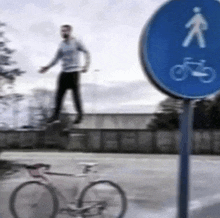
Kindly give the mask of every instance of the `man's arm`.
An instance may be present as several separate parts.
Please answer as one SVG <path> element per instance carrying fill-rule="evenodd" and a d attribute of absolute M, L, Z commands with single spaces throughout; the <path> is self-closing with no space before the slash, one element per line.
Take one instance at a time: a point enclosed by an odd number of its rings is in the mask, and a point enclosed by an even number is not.
<path fill-rule="evenodd" d="M 80 42 L 78 42 L 78 50 L 84 53 L 85 59 L 85 66 L 83 68 L 82 72 L 87 72 L 90 65 L 90 54 L 83 44 Z"/>
<path fill-rule="evenodd" d="M 90 64 L 90 53 L 87 51 L 81 51 L 83 52 L 85 56 L 85 61 L 86 59 L 85 64 L 85 66 L 83 68 L 83 72 L 87 72 L 89 68 Z"/>
<path fill-rule="evenodd" d="M 53 67 L 56 63 L 57 65 L 57 63 L 62 56 L 61 48 L 60 50 L 59 48 L 54 58 L 51 62 L 51 63 L 46 66 L 42 67 L 39 71 L 40 73 L 44 73 L 49 70 L 49 68 Z"/>

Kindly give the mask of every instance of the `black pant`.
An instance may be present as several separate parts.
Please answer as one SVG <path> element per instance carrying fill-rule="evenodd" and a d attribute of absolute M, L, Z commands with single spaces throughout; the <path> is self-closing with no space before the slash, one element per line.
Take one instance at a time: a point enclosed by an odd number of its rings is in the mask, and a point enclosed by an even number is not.
<path fill-rule="evenodd" d="M 62 103 L 63 97 L 67 89 L 71 89 L 72 91 L 72 95 L 74 103 L 75 101 L 75 106 L 78 113 L 78 114 L 82 114 L 81 99 L 80 97 L 79 86 L 80 73 L 78 72 L 61 72 L 61 73 L 58 80 L 58 87 L 55 100 L 55 105 L 56 103 L 54 115 L 57 116 L 59 115 Z"/>

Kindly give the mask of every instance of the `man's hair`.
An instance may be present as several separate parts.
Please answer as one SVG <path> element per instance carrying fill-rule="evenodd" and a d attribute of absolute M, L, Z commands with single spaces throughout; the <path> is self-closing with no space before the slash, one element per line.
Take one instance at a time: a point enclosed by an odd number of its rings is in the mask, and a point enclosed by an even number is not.
<path fill-rule="evenodd" d="M 68 24 L 65 24 L 60 27 L 62 28 L 67 28 L 71 31 L 72 30 L 72 26 Z"/>

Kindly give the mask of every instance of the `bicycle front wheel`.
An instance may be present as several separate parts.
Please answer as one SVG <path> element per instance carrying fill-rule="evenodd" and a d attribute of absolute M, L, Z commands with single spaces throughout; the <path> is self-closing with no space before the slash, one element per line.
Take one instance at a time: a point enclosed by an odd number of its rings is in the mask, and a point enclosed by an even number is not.
<path fill-rule="evenodd" d="M 58 200 L 56 195 L 53 189 L 49 186 L 40 182 L 36 181 L 30 181 L 24 183 L 20 185 L 15 189 L 11 195 L 9 204 L 10 210 L 14 218 L 55 218 L 58 211 Z"/>
<path fill-rule="evenodd" d="M 78 206 L 80 208 L 85 208 L 83 207 L 90 208 L 87 212 L 82 214 L 83 218 L 89 217 L 102 218 L 123 218 L 126 211 L 127 205 L 127 200 L 124 192 L 120 187 L 120 186 L 110 181 L 106 180 L 101 180 L 92 183 L 85 187 L 82 191 L 79 199 Z"/>

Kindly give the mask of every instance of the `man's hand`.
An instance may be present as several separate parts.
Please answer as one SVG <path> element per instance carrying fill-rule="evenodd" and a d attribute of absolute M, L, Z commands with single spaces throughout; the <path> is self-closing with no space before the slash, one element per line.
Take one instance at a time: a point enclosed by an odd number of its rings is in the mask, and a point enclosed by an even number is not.
<path fill-rule="evenodd" d="M 82 73 L 86 73 L 88 71 L 90 64 L 90 56 L 89 52 L 85 50 L 86 51 L 83 51 L 85 55 L 85 61 L 86 59 L 85 64 L 82 70 Z"/>
<path fill-rule="evenodd" d="M 39 73 L 44 73 L 50 68 L 46 66 L 45 67 L 41 67 L 41 70 L 40 68 Z"/>
<path fill-rule="evenodd" d="M 82 73 L 86 73 L 88 71 L 88 67 L 86 66 L 82 68 Z"/>

